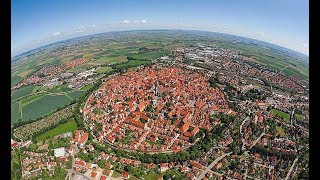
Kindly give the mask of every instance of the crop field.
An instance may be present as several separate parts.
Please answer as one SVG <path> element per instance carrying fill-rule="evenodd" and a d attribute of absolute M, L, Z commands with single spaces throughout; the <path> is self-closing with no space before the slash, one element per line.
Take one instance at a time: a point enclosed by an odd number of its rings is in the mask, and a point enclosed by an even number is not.
<path fill-rule="evenodd" d="M 104 64 L 109 65 L 125 62 L 127 62 L 127 57 L 125 56 L 112 57 L 108 56 L 104 56 L 95 61 L 93 62 L 101 65 Z"/>
<path fill-rule="evenodd" d="M 70 88 L 66 86 L 68 85 L 62 85 L 61 84 L 60 89 L 62 92 L 67 92 L 73 90 Z"/>
<path fill-rule="evenodd" d="M 68 95 L 70 97 L 74 100 L 76 100 L 77 99 L 85 93 L 85 91 L 72 91 L 74 92 L 69 92 Z"/>
<path fill-rule="evenodd" d="M 87 62 L 87 63 L 79 65 L 68 70 L 66 71 L 69 72 L 76 72 L 82 70 L 87 70 L 92 68 L 96 66 L 97 65 L 89 64 L 91 62 Z"/>
<path fill-rule="evenodd" d="M 19 113 L 19 102 L 16 101 L 16 102 L 11 103 L 11 118 L 15 115 Z"/>
<path fill-rule="evenodd" d="M 86 91 L 92 88 L 93 86 L 93 84 L 90 84 L 86 85 L 79 90 L 81 90 Z"/>
<path fill-rule="evenodd" d="M 58 111 L 43 118 L 38 121 L 23 125 L 14 129 L 13 128 L 13 133 L 14 137 L 15 137 L 22 140 L 23 139 L 27 139 L 31 138 L 34 133 L 39 131 L 52 125 L 53 124 L 60 122 L 62 118 L 66 118 L 70 117 L 75 109 L 76 105 L 76 103 Z"/>
<path fill-rule="evenodd" d="M 77 129 L 77 125 L 74 119 L 73 119 L 71 120 L 70 120 L 65 123 L 59 125 L 53 129 L 50 130 L 40 135 L 36 138 L 36 141 L 39 142 L 47 139 L 52 138 L 57 135 L 68 132 L 72 132 L 76 130 Z"/>
<path fill-rule="evenodd" d="M 276 116 L 279 116 L 286 120 L 289 120 L 290 116 L 290 115 L 284 112 L 280 111 L 276 109 L 272 109 L 271 111 L 271 115 L 272 114 Z"/>
<path fill-rule="evenodd" d="M 21 77 L 26 77 L 28 75 L 35 70 L 33 69 L 29 69 L 27 70 L 22 72 L 17 75 Z"/>
<path fill-rule="evenodd" d="M 22 111 L 22 121 L 26 121 L 38 118 L 39 117 L 41 117 L 52 112 L 56 109 L 65 105 L 71 103 L 71 99 L 70 99 L 64 95 L 53 95 L 55 96 L 50 95 L 46 95 L 46 96 L 36 100 L 25 106 L 23 106 Z"/>
<path fill-rule="evenodd" d="M 13 92 L 11 97 L 11 101 L 13 101 L 19 98 L 27 95 L 32 93 L 33 89 L 37 86 L 33 85 L 30 85 L 23 87 Z"/>
<path fill-rule="evenodd" d="M 32 102 L 37 100 L 45 96 L 45 94 L 37 94 L 35 95 L 29 96 L 20 100 L 19 99 L 19 104 L 20 102 L 21 106 L 25 106 L 31 103 Z"/>
<path fill-rule="evenodd" d="M 62 107 L 70 103 L 71 103 L 72 99 L 71 99 L 65 95 L 54 95 L 42 94 L 39 94 L 31 96 L 28 97 L 15 102 L 12 102 L 11 105 L 12 109 L 11 110 L 11 123 L 13 124 L 15 123 L 21 118 L 22 121 L 29 121 L 43 116 L 52 112 L 57 109 L 57 108 Z M 73 92 L 76 93 L 72 96 L 76 97 L 80 95 L 78 92 Z"/>
<path fill-rule="evenodd" d="M 112 68 L 110 67 L 100 67 L 95 71 L 100 74 L 102 73 L 106 73 L 112 71 Z"/>
<path fill-rule="evenodd" d="M 135 60 L 131 60 L 126 63 L 122 64 L 121 64 L 114 66 L 118 69 L 122 69 L 128 67 L 133 67 L 142 65 L 146 65 L 151 64 L 151 61 L 143 61 Z"/>
<path fill-rule="evenodd" d="M 169 54 L 169 51 L 153 51 L 149 52 L 136 54 L 132 54 L 134 55 L 130 56 L 136 59 L 141 59 L 152 60 L 158 58 L 167 54 Z"/>
<path fill-rule="evenodd" d="M 11 78 L 11 85 L 15 85 L 16 84 L 21 80 L 24 79 L 22 77 L 14 75 L 12 75 Z"/>

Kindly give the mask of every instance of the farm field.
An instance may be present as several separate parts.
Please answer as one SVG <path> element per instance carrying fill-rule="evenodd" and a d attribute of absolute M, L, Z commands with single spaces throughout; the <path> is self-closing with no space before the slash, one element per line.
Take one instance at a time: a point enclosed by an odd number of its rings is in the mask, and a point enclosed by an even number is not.
<path fill-rule="evenodd" d="M 71 120 L 70 120 L 65 123 L 59 125 L 53 129 L 50 130 L 38 136 L 36 139 L 37 142 L 42 141 L 47 139 L 52 138 L 57 135 L 60 134 L 68 132 L 72 132 L 76 130 L 77 129 L 77 125 L 75 120 L 73 119 Z"/>
<path fill-rule="evenodd" d="M 68 104 L 71 103 L 72 100 L 67 97 L 64 95 L 47 95 L 43 97 L 36 100 L 25 106 L 23 106 L 22 111 L 22 121 L 27 121 L 35 119 L 43 116 L 48 114 L 52 112 L 58 108 Z M 35 110 L 36 108 L 36 112 Z"/>
<path fill-rule="evenodd" d="M 30 85 L 23 87 L 13 92 L 11 97 L 11 101 L 13 101 L 19 98 L 27 95 L 32 93 L 34 88 L 37 86 L 34 85 Z"/>
<path fill-rule="evenodd" d="M 276 109 L 272 109 L 271 112 L 271 114 L 279 116 L 286 120 L 289 120 L 290 116 L 290 115 L 284 112 L 280 111 Z"/>
<path fill-rule="evenodd" d="M 90 84 L 86 85 L 79 90 L 81 90 L 86 91 L 92 88 L 93 86 L 93 84 Z"/>
<path fill-rule="evenodd" d="M 142 61 L 138 60 L 131 60 L 126 63 L 117 65 L 115 65 L 116 70 L 117 69 L 123 69 L 127 67 L 133 67 L 142 65 L 146 65 L 151 64 L 151 61 L 146 61 L 140 60 Z"/>
<path fill-rule="evenodd" d="M 97 60 L 92 62 L 99 64 L 100 65 L 110 65 L 120 63 L 129 61 L 127 60 L 127 56 L 109 57 L 111 56 L 104 56 L 102 57 L 101 57 Z"/>
<path fill-rule="evenodd" d="M 112 71 L 112 68 L 110 67 L 100 67 L 95 71 L 100 74 L 102 73 L 106 73 Z"/>
<path fill-rule="evenodd" d="M 76 103 L 75 103 L 71 105 L 54 113 L 47 116 L 35 122 L 34 122 L 20 126 L 13 130 L 13 136 L 19 139 L 27 139 L 32 137 L 35 132 L 39 132 L 39 131 L 52 125 L 53 124 L 58 123 L 62 118 L 66 118 L 70 117 L 75 109 L 76 105 Z"/>
<path fill-rule="evenodd" d="M 85 93 L 85 91 L 71 91 L 73 92 L 68 92 L 70 93 L 66 94 L 74 100 L 76 100 L 77 99 Z"/>
<path fill-rule="evenodd" d="M 11 78 L 11 85 L 15 85 L 16 84 L 23 79 L 22 77 L 14 75 L 12 75 Z"/>
<path fill-rule="evenodd" d="M 153 51 L 149 52 L 141 53 L 131 55 L 131 57 L 135 58 L 136 59 L 143 59 L 150 60 L 158 58 L 167 54 L 169 54 L 169 51 Z"/>

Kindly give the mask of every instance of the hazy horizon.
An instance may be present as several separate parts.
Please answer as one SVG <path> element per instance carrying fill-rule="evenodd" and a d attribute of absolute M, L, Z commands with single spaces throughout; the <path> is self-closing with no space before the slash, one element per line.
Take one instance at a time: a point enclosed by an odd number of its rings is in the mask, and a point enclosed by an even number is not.
<path fill-rule="evenodd" d="M 282 46 L 295 51 L 308 55 L 309 53 L 309 16 L 308 1 L 294 0 L 290 1 L 286 0 L 280 1 L 273 0 L 267 1 L 256 1 L 250 0 L 243 2 L 233 0 L 227 1 L 183 1 L 179 0 L 175 1 L 163 1 L 159 2 L 142 0 L 137 2 L 133 1 L 99 1 L 93 0 L 89 2 L 83 0 L 75 1 L 50 0 L 46 1 L 30 0 L 31 1 L 12 0 L 11 31 L 12 36 L 11 43 L 11 54 L 14 56 L 51 43 L 76 37 L 112 31 L 140 30 L 155 29 L 181 29 L 207 31 L 236 35 L 259 40 Z"/>

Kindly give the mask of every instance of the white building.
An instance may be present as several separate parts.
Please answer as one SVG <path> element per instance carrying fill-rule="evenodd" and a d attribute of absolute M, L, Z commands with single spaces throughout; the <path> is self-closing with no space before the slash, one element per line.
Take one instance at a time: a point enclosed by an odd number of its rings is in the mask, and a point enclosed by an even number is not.
<path fill-rule="evenodd" d="M 55 149 L 54 150 L 54 156 L 57 157 L 62 157 L 66 155 L 65 148 L 63 147 Z"/>

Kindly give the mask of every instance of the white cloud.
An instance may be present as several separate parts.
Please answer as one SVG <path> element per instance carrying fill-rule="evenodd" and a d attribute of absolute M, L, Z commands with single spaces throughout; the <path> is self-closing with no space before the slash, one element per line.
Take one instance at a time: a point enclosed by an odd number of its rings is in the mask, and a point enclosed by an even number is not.
<path fill-rule="evenodd" d="M 51 35 L 53 36 L 57 36 L 61 34 L 61 32 L 57 32 L 53 34 Z"/>
<path fill-rule="evenodd" d="M 262 36 L 266 34 L 263 32 L 254 32 L 257 34 Z"/>
<path fill-rule="evenodd" d="M 129 20 L 125 20 L 120 23 L 125 24 L 127 24 L 131 22 Z"/>
<path fill-rule="evenodd" d="M 76 30 L 75 33 L 79 33 L 84 32 L 83 30 Z"/>
<path fill-rule="evenodd" d="M 309 47 L 309 43 L 307 42 L 308 43 L 303 43 L 302 46 L 306 48 L 307 48 Z"/>
<path fill-rule="evenodd" d="M 88 27 L 96 27 L 96 25 L 94 23 L 93 25 L 89 25 Z"/>
<path fill-rule="evenodd" d="M 147 20 L 141 20 L 141 23 L 147 23 Z"/>

